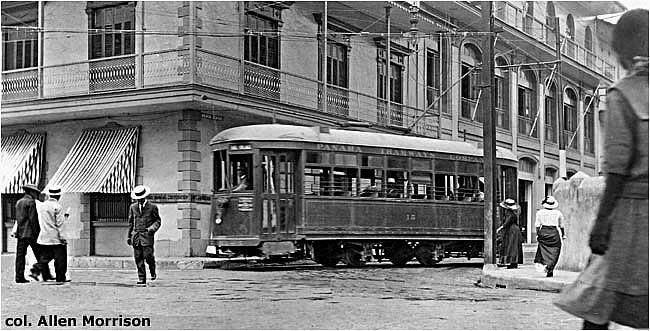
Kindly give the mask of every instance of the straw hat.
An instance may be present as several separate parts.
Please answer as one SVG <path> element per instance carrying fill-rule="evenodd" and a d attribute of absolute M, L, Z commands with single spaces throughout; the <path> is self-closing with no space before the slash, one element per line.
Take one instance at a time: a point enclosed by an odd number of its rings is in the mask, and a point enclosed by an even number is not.
<path fill-rule="evenodd" d="M 517 210 L 520 208 L 516 201 L 510 198 L 508 198 L 500 203 L 499 206 L 503 208 L 513 210 Z"/>
<path fill-rule="evenodd" d="M 56 185 L 49 185 L 45 191 L 44 193 L 50 196 L 59 196 L 62 194 L 62 190 L 60 186 Z"/>
<path fill-rule="evenodd" d="M 553 196 L 547 196 L 542 202 L 542 207 L 546 208 L 547 209 L 554 209 L 558 207 L 558 203 Z"/>
<path fill-rule="evenodd" d="M 40 194 L 41 192 L 38 188 L 36 184 L 26 184 L 21 187 L 26 191 L 30 190 L 36 192 Z"/>
<path fill-rule="evenodd" d="M 135 187 L 131 193 L 131 198 L 135 200 L 142 199 L 146 198 L 151 192 L 149 187 L 145 185 L 140 185 Z"/>

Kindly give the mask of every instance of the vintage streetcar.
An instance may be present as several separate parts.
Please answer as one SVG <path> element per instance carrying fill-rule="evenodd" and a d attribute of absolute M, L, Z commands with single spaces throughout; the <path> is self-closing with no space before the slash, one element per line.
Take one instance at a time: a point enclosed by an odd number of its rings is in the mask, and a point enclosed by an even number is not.
<path fill-rule="evenodd" d="M 371 260 L 387 260 L 400 267 L 415 257 L 423 265 L 432 265 L 449 256 L 477 257 L 482 255 L 484 231 L 483 221 L 483 151 L 470 143 L 399 135 L 313 127 L 271 124 L 235 127 L 223 131 L 212 138 L 214 182 L 210 223 L 210 241 L 206 252 L 212 256 L 244 256 L 310 258 L 324 266 L 334 266 L 340 261 L 355 267 Z M 497 182 L 499 199 L 516 196 L 517 158 L 509 149 L 497 148 L 498 178 Z"/>

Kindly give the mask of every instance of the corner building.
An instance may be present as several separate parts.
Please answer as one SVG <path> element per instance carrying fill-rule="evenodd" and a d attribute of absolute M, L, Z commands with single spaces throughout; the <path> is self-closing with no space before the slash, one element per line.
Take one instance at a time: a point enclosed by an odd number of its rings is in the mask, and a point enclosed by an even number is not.
<path fill-rule="evenodd" d="M 365 130 L 475 142 L 482 141 L 479 72 L 483 48 L 479 2 L 328 2 L 326 11 L 324 2 L 154 2 L 2 2 L 2 183 L 3 251 L 15 251 L 15 242 L 7 235 L 15 219 L 14 208 L 24 183 L 59 183 L 66 193 L 61 204 L 72 209 L 71 218 L 84 224 L 81 238 L 69 244 L 73 255 L 131 255 L 126 243 L 128 194 L 135 185 L 146 184 L 152 188 L 151 200 L 159 205 L 163 221 L 155 245 L 157 256 L 203 256 L 209 237 L 209 203 L 213 186 L 210 138 L 226 128 L 250 124 L 273 123 L 337 127 L 354 121 L 370 124 Z M 623 74 L 608 44 L 613 24 L 603 17 L 626 10 L 619 2 L 517 2 L 493 2 L 495 23 L 499 32 L 495 45 L 497 120 L 497 145 L 513 150 L 519 160 L 518 199 L 524 211 L 520 220 L 527 242 L 534 241 L 534 212 L 558 176 L 570 176 L 579 170 L 593 176 L 600 172 L 601 140 L 599 119 L 605 88 Z M 553 71 L 557 45 L 561 46 L 561 71 Z"/>

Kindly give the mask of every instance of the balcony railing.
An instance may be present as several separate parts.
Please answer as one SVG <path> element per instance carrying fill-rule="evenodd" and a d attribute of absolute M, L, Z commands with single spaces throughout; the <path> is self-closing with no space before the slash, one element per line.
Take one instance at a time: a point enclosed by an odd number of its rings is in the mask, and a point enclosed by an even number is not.
<path fill-rule="evenodd" d="M 519 30 L 540 42 L 545 43 L 555 50 L 555 36 L 554 27 L 526 14 L 522 8 L 518 7 L 513 3 L 503 1 L 499 1 L 494 3 L 494 13 L 495 17 L 504 23 Z M 571 40 L 567 40 L 563 48 L 562 53 L 566 56 L 591 69 L 596 71 L 613 80 L 615 79 L 615 66 L 611 63 Z"/>
<path fill-rule="evenodd" d="M 568 149 L 578 150 L 578 137 L 579 136 L 575 135 L 575 131 L 569 130 L 562 130 L 563 141 Z M 574 139 L 571 141 L 572 137 Z"/>
<path fill-rule="evenodd" d="M 534 138 L 538 138 L 537 125 L 535 122 L 535 118 L 534 117 L 530 117 L 518 115 L 518 131 L 519 135 L 525 136 L 529 136 Z M 531 129 L 532 131 L 532 136 L 531 133 Z"/>
<path fill-rule="evenodd" d="M 238 58 L 200 49 L 196 51 L 196 59 L 191 61 L 189 49 L 174 49 L 149 53 L 42 67 L 39 77 L 39 68 L 2 72 L 2 104 L 7 103 L 67 96 L 78 96 L 117 90 L 146 88 L 160 86 L 175 86 L 196 83 L 235 93 L 318 112 L 324 112 L 322 101 L 322 82 L 312 79 L 250 62 L 242 61 Z M 378 126 L 410 128 L 423 113 L 423 109 L 391 102 L 390 112 L 386 111 L 386 101 L 370 95 L 328 84 L 327 102 L 327 113 L 344 119 L 367 122 Z M 413 133 L 431 137 L 438 137 L 438 110 L 429 110 L 412 129 Z"/>
<path fill-rule="evenodd" d="M 552 143 L 557 143 L 557 133 L 555 126 L 550 124 L 546 124 L 545 127 L 545 141 Z"/>

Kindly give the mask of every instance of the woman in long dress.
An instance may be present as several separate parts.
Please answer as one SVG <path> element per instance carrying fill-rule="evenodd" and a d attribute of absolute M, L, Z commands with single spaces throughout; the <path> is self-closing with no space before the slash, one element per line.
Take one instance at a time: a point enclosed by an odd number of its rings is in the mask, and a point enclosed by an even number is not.
<path fill-rule="evenodd" d="M 648 92 L 648 29 L 649 11 L 642 9 L 636 9 L 627 12 L 621 16 L 613 31 L 612 46 L 622 65 L 627 71 L 627 75 L 608 90 L 605 129 L 605 165 L 606 181 L 598 212 L 590 234 L 589 245 L 593 255 L 584 271 L 580 274 L 575 283 L 567 287 L 556 304 L 564 310 L 583 319 L 583 329 L 607 329 L 610 321 L 636 328 L 648 329 L 648 278 L 648 193 L 648 115 L 649 111 Z"/>
<path fill-rule="evenodd" d="M 559 203 L 551 196 L 547 196 L 542 202 L 543 209 L 539 210 L 536 214 L 535 226 L 537 231 L 537 238 L 538 246 L 534 261 L 534 263 L 544 264 L 547 277 L 553 277 L 553 271 L 558 261 L 562 244 L 562 239 L 566 239 L 563 222 L 564 218 L 563 214 L 557 209 Z M 561 231 L 562 237 L 559 236 Z"/>
<path fill-rule="evenodd" d="M 497 232 L 504 231 L 502 235 L 502 250 L 500 259 L 500 263 L 507 265 L 507 269 L 513 269 L 518 267 L 518 264 L 523 263 L 523 256 L 522 237 L 520 229 L 518 225 L 518 217 L 519 205 L 514 200 L 509 198 L 499 204 L 504 210 L 503 214 L 504 218 L 503 224 L 497 229 Z"/>

